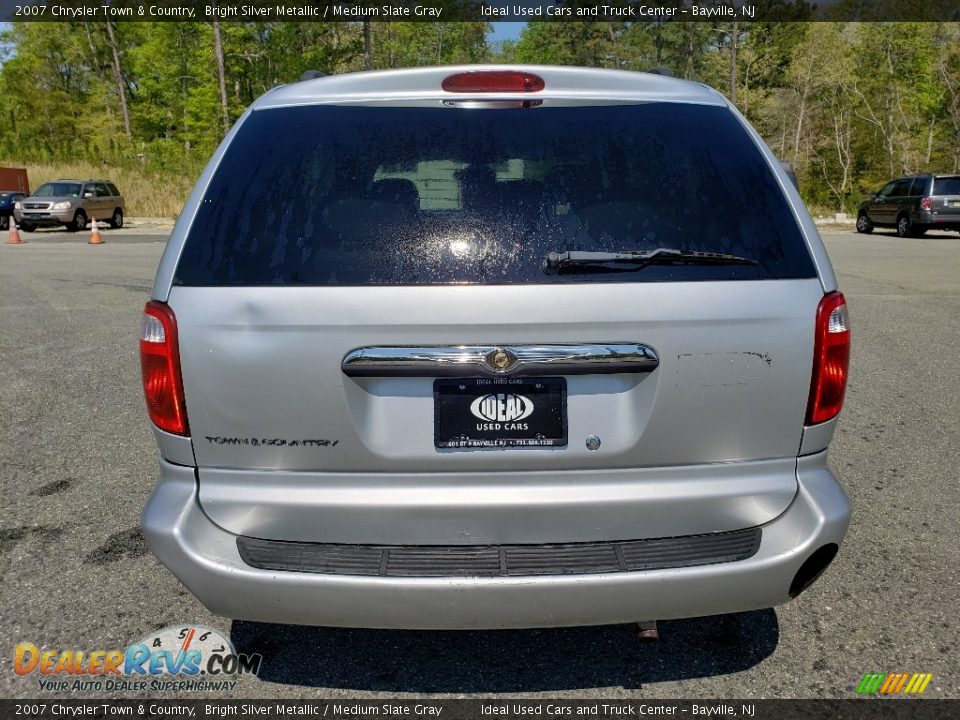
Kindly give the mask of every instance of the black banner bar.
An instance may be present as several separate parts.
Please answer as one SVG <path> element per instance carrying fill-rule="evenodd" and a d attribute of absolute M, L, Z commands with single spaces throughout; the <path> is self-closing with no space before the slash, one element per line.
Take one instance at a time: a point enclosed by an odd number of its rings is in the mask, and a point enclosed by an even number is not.
<path fill-rule="evenodd" d="M 477 719 L 535 720 L 539 718 L 676 718 L 699 720 L 725 720 L 732 718 L 748 720 L 951 720 L 960 714 L 960 700 L 890 699 L 866 697 L 852 700 L 713 700 L 695 701 L 602 699 L 592 700 L 541 699 L 533 700 L 389 700 L 228 700 L 208 699 L 186 700 L 36 699 L 32 700 L 0 700 L 0 715 L 4 720 L 62 718 L 89 720 L 104 718 L 196 718 L 200 720 L 222 720 L 226 718 L 326 718 L 333 720 L 364 718 L 398 718 L 450 720 Z"/>
<path fill-rule="evenodd" d="M 0 21 L 52 22 L 75 21 L 130 21 L 228 22 L 281 21 L 354 22 L 366 20 L 379 22 L 542 21 L 576 22 L 603 21 L 643 22 L 794 21 L 960 21 L 960 3 L 954 0 L 752 0 L 484 0 L 85 0 L 0 0 Z"/>

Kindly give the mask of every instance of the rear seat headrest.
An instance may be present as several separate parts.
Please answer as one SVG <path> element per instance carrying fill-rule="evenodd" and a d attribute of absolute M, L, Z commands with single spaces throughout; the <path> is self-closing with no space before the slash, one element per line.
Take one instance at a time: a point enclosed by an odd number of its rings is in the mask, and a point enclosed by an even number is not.
<path fill-rule="evenodd" d="M 409 179 L 401 178 L 386 178 L 373 182 L 373 197 L 378 200 L 409 206 L 415 210 L 420 210 L 420 197 L 415 183 Z"/>

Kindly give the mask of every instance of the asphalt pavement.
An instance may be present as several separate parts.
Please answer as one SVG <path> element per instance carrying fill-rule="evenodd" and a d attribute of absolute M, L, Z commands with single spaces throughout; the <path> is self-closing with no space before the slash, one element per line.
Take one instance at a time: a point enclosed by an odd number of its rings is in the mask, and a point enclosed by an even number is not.
<path fill-rule="evenodd" d="M 136 339 L 139 319 L 169 229 L 144 225 L 103 233 L 106 245 L 87 246 L 86 235 L 47 231 L 24 234 L 25 246 L 0 245 L 0 629 L 0 697 L 67 697 L 38 687 L 36 675 L 20 678 L 13 673 L 13 647 L 21 641 L 58 649 L 121 649 L 155 629 L 187 622 L 227 631 L 239 650 L 265 656 L 259 676 L 242 678 L 231 694 L 209 693 L 210 697 L 354 697 L 415 695 L 673 698 L 851 697 L 864 672 L 933 672 L 926 697 L 960 697 L 960 600 L 958 596 L 960 463 L 960 237 L 955 233 L 903 240 L 885 232 L 863 237 L 843 230 L 825 231 L 825 239 L 850 307 L 855 334 L 850 387 L 830 461 L 856 508 L 853 523 L 838 560 L 816 585 L 791 604 L 769 611 L 660 623 L 660 642 L 641 645 L 632 626 L 489 632 L 409 632 L 306 628 L 235 622 L 209 614 L 147 551 L 139 527 L 139 512 L 153 485 L 157 452 L 144 416 Z"/>

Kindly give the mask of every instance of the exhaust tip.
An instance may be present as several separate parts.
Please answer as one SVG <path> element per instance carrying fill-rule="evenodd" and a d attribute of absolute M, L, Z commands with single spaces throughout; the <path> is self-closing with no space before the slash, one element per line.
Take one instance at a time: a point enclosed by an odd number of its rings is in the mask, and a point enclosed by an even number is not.
<path fill-rule="evenodd" d="M 837 555 L 839 547 L 836 543 L 830 543 L 819 548 L 800 566 L 790 585 L 789 594 L 791 598 L 795 598 L 813 584 L 823 573 Z"/>

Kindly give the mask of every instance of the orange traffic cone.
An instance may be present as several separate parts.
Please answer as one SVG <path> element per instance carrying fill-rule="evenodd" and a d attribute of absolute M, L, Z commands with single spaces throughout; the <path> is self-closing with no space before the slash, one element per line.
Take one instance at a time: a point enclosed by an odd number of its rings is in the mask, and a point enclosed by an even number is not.
<path fill-rule="evenodd" d="M 92 224 L 91 235 L 89 239 L 88 244 L 103 244 L 105 241 L 101 238 L 96 218 L 92 216 Z"/>
<path fill-rule="evenodd" d="M 14 217 L 12 215 L 9 217 L 8 228 L 8 235 L 7 244 L 21 244 L 25 243 L 21 239 Z"/>

